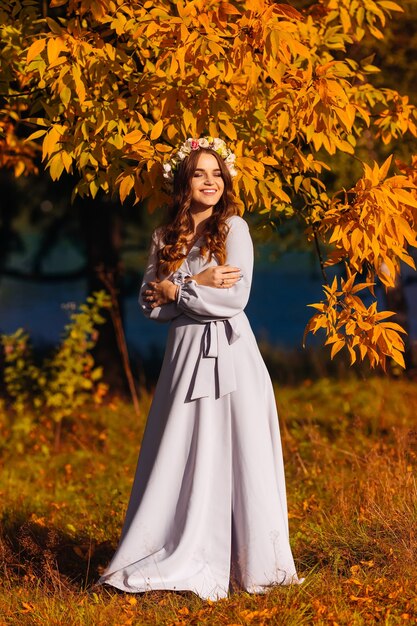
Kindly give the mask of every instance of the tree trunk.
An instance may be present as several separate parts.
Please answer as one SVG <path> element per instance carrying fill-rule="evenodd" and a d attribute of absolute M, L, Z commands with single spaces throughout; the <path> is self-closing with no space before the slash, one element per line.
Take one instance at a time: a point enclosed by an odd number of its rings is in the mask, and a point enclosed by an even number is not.
<path fill-rule="evenodd" d="M 85 237 L 88 272 L 88 293 L 99 290 L 106 289 L 98 275 L 99 268 L 112 274 L 117 291 L 120 310 L 123 316 L 122 300 L 120 296 L 122 271 L 120 255 L 121 241 L 121 221 L 114 204 L 106 198 L 98 196 L 94 199 L 89 198 L 76 200 Z M 105 381 L 109 385 L 112 392 L 127 393 L 126 379 L 124 374 L 122 361 L 117 343 L 115 331 L 109 311 L 104 311 L 103 315 L 107 321 L 99 328 L 99 339 L 93 353 L 96 362 L 103 367 Z"/>

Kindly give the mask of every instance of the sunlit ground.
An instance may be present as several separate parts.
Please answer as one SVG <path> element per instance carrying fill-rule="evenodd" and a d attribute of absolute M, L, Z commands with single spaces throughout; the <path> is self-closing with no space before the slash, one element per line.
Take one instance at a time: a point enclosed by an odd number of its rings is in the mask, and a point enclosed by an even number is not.
<path fill-rule="evenodd" d="M 201 625 L 271 624 L 301 626 L 305 624 L 401 624 L 417 622 L 417 495 L 416 491 L 417 417 L 417 394 L 415 382 L 378 378 L 359 380 L 353 377 L 341 382 L 327 380 L 276 389 L 286 466 L 291 540 L 299 573 L 307 578 L 301 586 L 274 589 L 264 596 L 251 596 L 241 592 L 216 603 L 203 601 L 191 593 L 151 592 L 137 596 L 91 588 L 114 551 L 125 511 L 150 397 L 142 397 L 142 414 L 138 420 L 130 404 L 114 399 L 105 407 L 82 412 L 63 425 L 59 449 L 54 450 L 54 425 L 49 421 L 33 426 L 30 435 L 10 437 L 11 419 L 3 414 L 1 432 L 3 447 L 0 488 L 3 571 L 0 586 L 0 624 L 37 625 Z"/>

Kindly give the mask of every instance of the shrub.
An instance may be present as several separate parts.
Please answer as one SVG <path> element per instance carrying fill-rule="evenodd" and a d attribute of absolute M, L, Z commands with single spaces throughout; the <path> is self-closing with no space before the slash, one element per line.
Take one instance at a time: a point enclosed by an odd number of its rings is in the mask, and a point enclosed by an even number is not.
<path fill-rule="evenodd" d="M 86 303 L 81 304 L 76 312 L 70 314 L 70 323 L 65 326 L 63 338 L 58 348 L 39 365 L 35 364 L 29 335 L 21 328 L 11 335 L 2 335 L 1 339 L 4 351 L 4 381 L 9 402 L 8 406 L 11 419 L 9 432 L 18 442 L 22 443 L 22 438 L 27 436 L 33 427 L 34 422 L 46 417 L 51 418 L 58 426 L 67 417 L 90 401 L 100 403 L 107 391 L 107 386 L 101 381 L 103 373 L 102 367 L 96 367 L 91 351 L 96 344 L 99 335 L 97 327 L 106 320 L 100 313 L 102 309 L 111 307 L 110 296 L 104 291 L 98 291 L 88 297 Z"/>

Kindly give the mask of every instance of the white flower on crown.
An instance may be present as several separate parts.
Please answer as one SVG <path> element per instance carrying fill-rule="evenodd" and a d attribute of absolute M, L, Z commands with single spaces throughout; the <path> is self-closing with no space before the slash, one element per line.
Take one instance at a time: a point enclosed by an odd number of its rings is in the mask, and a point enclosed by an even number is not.
<path fill-rule="evenodd" d="M 230 173 L 231 177 L 235 177 L 238 173 L 235 166 L 236 155 L 230 150 L 222 139 L 209 136 L 206 137 L 196 138 L 189 137 L 182 145 L 176 154 L 168 162 L 163 164 L 163 176 L 167 181 L 172 182 L 173 180 L 175 171 L 180 163 L 193 151 L 201 148 L 213 150 L 215 152 L 224 159 L 226 165 Z"/>
<path fill-rule="evenodd" d="M 183 149 L 181 149 L 177 154 L 177 158 L 181 161 L 185 159 L 190 153 L 190 151 L 186 151 Z"/>

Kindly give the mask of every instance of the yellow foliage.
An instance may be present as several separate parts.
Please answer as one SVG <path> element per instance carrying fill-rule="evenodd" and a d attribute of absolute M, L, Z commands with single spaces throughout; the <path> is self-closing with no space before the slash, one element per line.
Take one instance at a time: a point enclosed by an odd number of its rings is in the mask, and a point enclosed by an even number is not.
<path fill-rule="evenodd" d="M 352 273 L 346 264 L 347 280 L 341 279 L 340 284 L 336 276 L 331 285 L 324 286 L 325 300 L 320 303 L 308 305 L 318 310 L 307 324 L 304 335 L 304 342 L 308 331 L 315 333 L 322 328 L 326 334 L 325 345 L 331 345 L 331 359 L 344 347 L 349 351 L 351 365 L 355 362 L 358 357 L 361 361 L 367 357 L 372 368 L 379 365 L 386 371 L 387 358 L 391 358 L 402 367 L 406 367 L 403 356 L 404 342 L 399 333 L 405 333 L 404 329 L 396 323 L 382 321 L 395 314 L 389 311 L 377 312 L 376 301 L 366 308 L 361 298 L 355 294 L 375 284 L 367 282 L 355 284 L 357 273 Z"/>
<path fill-rule="evenodd" d="M 386 287 L 394 287 L 399 270 L 400 259 L 415 269 L 414 261 L 407 251 L 408 246 L 417 246 L 417 190 L 412 180 L 403 174 L 386 178 L 393 157 L 389 157 L 380 168 L 376 163 L 371 167 L 365 163 L 363 176 L 350 191 L 344 192 L 343 197 L 336 196 L 323 214 L 320 229 L 324 236 L 330 234 L 328 242 L 334 245 L 334 250 L 329 256 L 326 265 L 332 265 L 346 259 L 353 270 L 360 272 L 366 267 L 370 276 L 375 273 Z"/>
<path fill-rule="evenodd" d="M 133 2 L 110 0 L 53 0 L 51 6 L 66 6 L 66 15 L 57 21 L 50 18 L 18 21 L 4 0 L 0 0 L 6 21 L 2 32 L 8 50 L 19 42 L 15 65 L 10 70 L 9 85 L 17 83 L 35 94 L 19 101 L 19 112 L 11 104 L 7 110 L 9 123 L 8 146 L 14 141 L 14 129 L 30 106 L 38 116 L 30 122 L 43 128 L 29 137 L 26 154 L 33 156 L 37 140 L 42 141 L 42 160 L 55 180 L 65 171 L 80 175 L 74 194 L 118 193 L 122 203 L 132 195 L 135 203 L 145 201 L 149 212 L 159 208 L 168 198 L 163 187 L 162 164 L 186 137 L 206 134 L 224 137 L 237 156 L 239 201 L 245 209 L 285 216 L 298 212 L 307 224 L 307 237 L 321 239 L 332 247 L 326 266 L 346 260 L 352 276 L 366 270 L 369 290 L 377 276 L 387 288 L 394 284 L 401 260 L 414 266 L 407 246 L 416 246 L 416 199 L 415 182 L 405 173 L 388 177 L 391 159 L 381 166 L 364 164 L 362 178 L 350 189 L 329 198 L 320 174 L 326 167 L 318 153 L 355 155 L 357 141 L 366 131 L 386 144 L 408 133 L 417 137 L 417 112 L 409 99 L 393 90 L 376 88 L 368 77 L 379 70 L 366 59 L 358 62 L 360 43 L 366 33 L 381 40 L 387 19 L 403 8 L 390 0 L 322 0 L 309 11 L 300 13 L 288 4 L 265 0 L 213 0 Z M 391 337 L 395 329 L 383 326 L 373 309 L 364 310 L 352 285 L 337 296 L 326 287 L 326 308 L 318 311 L 309 330 L 336 328 L 340 322 L 352 351 L 357 346 L 361 357 L 383 365 L 388 354 L 400 362 L 403 343 Z M 0 165 L 14 167 L 16 176 L 31 169 L 27 158 L 13 159 L 6 150 Z M 340 338 L 332 346 L 333 356 L 342 346 Z M 352 42 L 356 45 L 355 59 L 348 58 Z M 344 303 L 329 306 L 329 297 Z M 21 8 L 22 14 L 35 8 Z"/>

